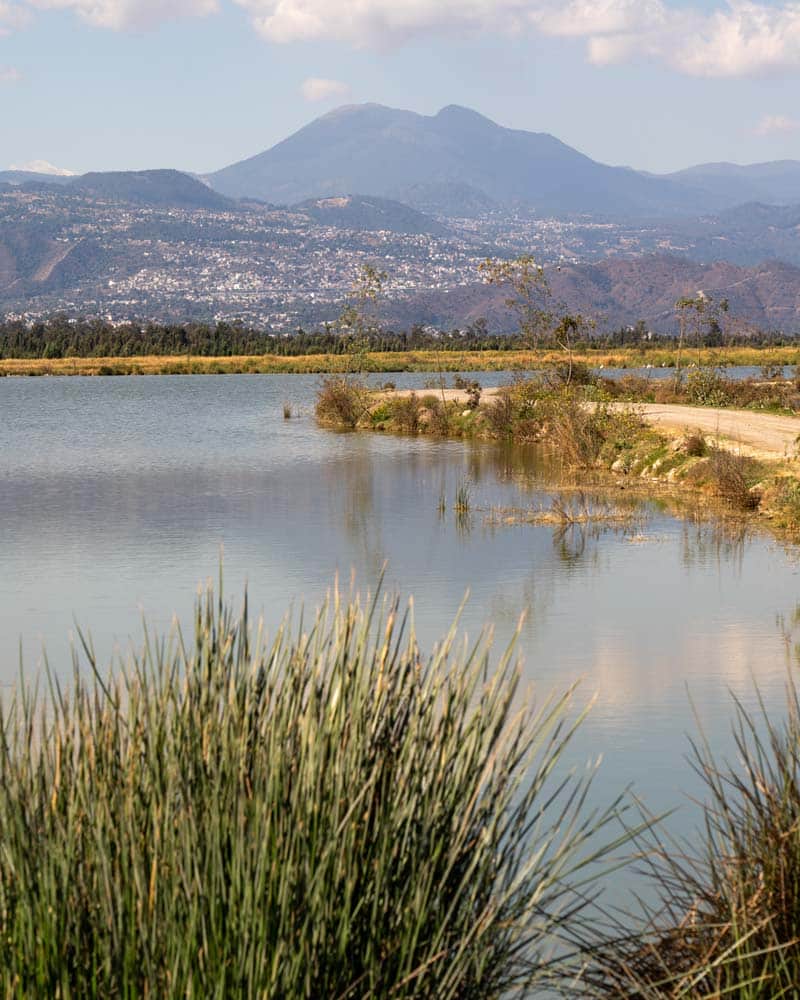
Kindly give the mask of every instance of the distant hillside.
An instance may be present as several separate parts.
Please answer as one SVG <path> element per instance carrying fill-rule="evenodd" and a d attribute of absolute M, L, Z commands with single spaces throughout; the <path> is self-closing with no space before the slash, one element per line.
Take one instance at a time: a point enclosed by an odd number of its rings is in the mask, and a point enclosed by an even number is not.
<path fill-rule="evenodd" d="M 428 216 L 408 206 L 394 200 L 356 195 L 308 200 L 293 206 L 293 210 L 301 212 L 320 224 L 338 228 L 371 231 L 388 231 L 397 233 L 443 235 L 446 231 L 443 226 Z"/>
<path fill-rule="evenodd" d="M 596 318 L 598 329 L 608 330 L 635 323 L 642 318 L 653 330 L 664 333 L 676 333 L 675 301 L 684 296 L 695 294 L 699 288 L 716 298 L 729 298 L 731 320 L 739 329 L 750 327 L 794 333 L 800 332 L 800 268 L 773 262 L 745 269 L 728 263 L 701 264 L 672 256 L 650 256 L 632 260 L 613 259 L 596 265 L 586 264 L 565 266 L 550 275 L 554 300 L 561 308 Z M 445 328 L 464 325 L 480 317 L 487 317 L 491 329 L 508 331 L 515 328 L 516 320 L 505 307 L 505 290 L 475 283 L 448 291 L 446 295 L 429 291 L 410 295 L 404 300 L 392 304 L 392 320 L 401 326 L 417 323 L 428 323 Z"/>
<path fill-rule="evenodd" d="M 74 175 L 61 175 L 45 173 L 39 173 L 27 171 L 10 170 L 6 171 L 0 171 L 0 183 L 6 183 L 16 185 L 20 185 L 32 182 L 39 182 L 58 185 L 65 185 L 75 180 Z"/>
<path fill-rule="evenodd" d="M 661 215 L 702 210 L 706 202 L 686 185 L 595 162 L 548 134 L 507 129 L 471 110 L 451 105 L 432 117 L 372 104 L 344 107 L 323 116 L 265 152 L 212 174 L 207 178 L 215 190 L 234 198 L 255 197 L 271 202 L 289 204 L 313 198 L 328 198 L 355 191 L 366 195 L 403 200 L 410 191 L 418 190 L 430 208 L 452 213 L 453 192 L 504 205 L 522 204 L 545 216 L 579 213 L 624 216 Z"/>
<path fill-rule="evenodd" d="M 425 213 L 438 214 L 455 218 L 471 218 L 500 209 L 498 203 L 483 192 L 465 183 L 444 181 L 427 183 L 414 183 L 397 191 L 397 198 Z"/>
<path fill-rule="evenodd" d="M 76 178 L 71 178 L 68 189 L 86 195 L 101 199 L 128 202 L 142 205 L 167 206 L 186 208 L 201 208 L 213 211 L 234 208 L 234 203 L 187 174 L 178 171 L 165 169 L 130 172 L 118 172 L 88 173 Z"/>
<path fill-rule="evenodd" d="M 671 245 L 690 258 L 705 263 L 724 261 L 744 266 L 752 266 L 768 261 L 780 260 L 800 267 L 800 205 L 769 205 L 759 202 L 751 202 L 722 212 L 715 216 L 706 216 L 693 220 L 684 220 L 666 225 L 661 229 L 659 235 L 667 239 Z"/>
<path fill-rule="evenodd" d="M 714 163 L 695 166 L 665 176 L 669 180 L 684 185 L 694 190 L 705 189 L 717 204 L 727 207 L 749 202 L 763 202 L 771 204 L 785 204 L 800 203 L 800 161 L 786 160 L 744 166 L 728 163 Z"/>

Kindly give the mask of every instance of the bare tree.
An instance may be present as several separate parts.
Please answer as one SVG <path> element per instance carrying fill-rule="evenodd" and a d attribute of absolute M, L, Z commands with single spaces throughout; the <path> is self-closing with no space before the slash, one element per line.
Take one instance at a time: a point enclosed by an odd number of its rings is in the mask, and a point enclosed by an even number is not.
<path fill-rule="evenodd" d="M 367 263 L 361 265 L 352 286 L 349 300 L 343 309 L 338 320 L 338 326 L 341 332 L 348 334 L 351 339 L 351 347 L 350 354 L 354 369 L 358 374 L 365 370 L 370 344 L 370 337 L 380 329 L 380 305 L 384 296 L 384 284 L 388 277 L 387 272 L 379 270 L 373 265 Z"/>
<path fill-rule="evenodd" d="M 542 266 L 530 255 L 524 255 L 511 260 L 487 259 L 479 265 L 479 270 L 489 284 L 508 288 L 508 296 L 505 300 L 506 307 L 516 314 L 520 333 L 526 345 L 536 352 L 541 335 L 550 328 L 553 318 L 550 308 L 551 291 Z"/>

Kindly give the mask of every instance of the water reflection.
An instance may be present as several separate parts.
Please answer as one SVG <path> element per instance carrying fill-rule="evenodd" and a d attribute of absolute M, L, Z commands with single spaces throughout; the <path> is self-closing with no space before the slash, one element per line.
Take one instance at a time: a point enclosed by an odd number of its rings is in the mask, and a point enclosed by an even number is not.
<path fill-rule="evenodd" d="M 792 552 L 735 520 L 706 516 L 674 517 L 669 499 L 651 499 L 634 489 L 615 493 L 612 504 L 630 511 L 630 520 L 545 523 L 492 519 L 492 510 L 546 511 L 554 505 L 609 504 L 601 492 L 552 484 L 552 469 L 536 450 L 376 435 L 322 433 L 311 420 L 316 377 L 224 377 L 0 381 L 0 542 L 4 571 L 0 576 L 0 684 L 17 673 L 19 636 L 28 670 L 35 667 L 45 640 L 55 671 L 69 674 L 67 637 L 74 620 L 91 628 L 101 661 L 139 635 L 141 609 L 157 629 L 168 627 L 174 611 L 188 621 L 197 583 L 216 573 L 220 545 L 224 543 L 226 592 L 236 598 L 247 580 L 253 606 L 273 629 L 291 602 L 316 606 L 335 577 L 355 577 L 361 590 L 374 588 L 386 564 L 386 588 L 415 596 L 415 623 L 425 649 L 448 627 L 469 590 L 461 627 L 473 638 L 491 621 L 501 648 L 513 636 L 521 614 L 526 618 L 518 643 L 527 681 L 545 693 L 582 677 L 586 700 L 597 690 L 597 706 L 572 749 L 577 766 L 601 752 L 606 758 L 599 790 L 617 791 L 632 781 L 656 810 L 674 805 L 693 782 L 683 760 L 686 731 L 693 729 L 689 692 L 712 738 L 727 739 L 729 689 L 750 700 L 754 676 L 773 705 L 781 704 L 787 644 L 797 645 L 798 563 Z M 453 510 L 458 485 L 470 482 L 471 504 L 464 517 Z M 281 409 L 286 398 L 304 416 L 284 422 Z M 398 387 L 419 387 L 425 377 L 397 376 Z"/>
<path fill-rule="evenodd" d="M 741 574 L 743 567 L 747 544 L 752 532 L 750 525 L 741 519 L 707 515 L 702 517 L 695 514 L 685 517 L 682 538 L 682 558 L 686 568 L 715 566 L 717 570 Z"/>

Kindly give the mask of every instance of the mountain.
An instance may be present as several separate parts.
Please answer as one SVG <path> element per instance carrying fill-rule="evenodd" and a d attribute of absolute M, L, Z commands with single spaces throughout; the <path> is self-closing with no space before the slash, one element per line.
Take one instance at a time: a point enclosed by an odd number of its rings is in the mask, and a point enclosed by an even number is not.
<path fill-rule="evenodd" d="M 234 203 L 187 174 L 175 170 L 163 169 L 157 170 L 114 172 L 91 172 L 71 180 L 68 186 L 70 190 L 79 194 L 105 200 L 120 201 L 143 205 L 206 209 L 212 211 L 222 211 L 235 208 Z"/>
<path fill-rule="evenodd" d="M 452 105 L 431 116 L 371 104 L 344 107 L 322 116 L 267 151 L 207 176 L 213 189 L 232 198 L 253 197 L 284 204 L 354 192 L 403 201 L 416 190 L 427 194 L 429 206 L 434 207 L 431 195 L 439 189 L 438 206 L 445 211 L 453 190 L 505 206 L 525 206 L 543 217 L 574 214 L 637 216 L 689 213 L 702 210 L 706 201 L 687 184 L 598 163 L 548 134 L 508 129 L 469 109 Z"/>
<path fill-rule="evenodd" d="M 371 231 L 386 231 L 410 235 L 417 234 L 442 235 L 447 231 L 443 226 L 428 216 L 408 206 L 394 200 L 356 195 L 308 200 L 293 206 L 293 210 L 303 213 L 319 224 L 344 229 Z"/>
<path fill-rule="evenodd" d="M 11 171 L 31 172 L 51 176 L 71 177 L 76 176 L 73 171 L 56 166 L 45 160 L 37 159 L 21 164 L 11 164 L 8 169 Z"/>
<path fill-rule="evenodd" d="M 481 191 L 465 183 L 444 182 L 415 183 L 401 189 L 399 194 L 404 202 L 425 213 L 440 214 L 456 218 L 472 218 L 496 211 L 500 208 L 497 202 Z"/>
<path fill-rule="evenodd" d="M 706 190 L 715 203 L 721 207 L 730 207 L 749 202 L 762 202 L 772 204 L 783 204 L 800 203 L 800 161 L 785 160 L 742 166 L 729 163 L 712 163 L 695 166 L 675 173 L 664 175 L 664 179 L 683 185 L 692 190 Z"/>
<path fill-rule="evenodd" d="M 17 170 L 8 170 L 4 171 L 0 171 L 0 183 L 6 183 L 16 185 L 21 185 L 33 182 L 37 182 L 60 185 L 65 185 L 75 180 L 74 175 L 66 175 Z"/>

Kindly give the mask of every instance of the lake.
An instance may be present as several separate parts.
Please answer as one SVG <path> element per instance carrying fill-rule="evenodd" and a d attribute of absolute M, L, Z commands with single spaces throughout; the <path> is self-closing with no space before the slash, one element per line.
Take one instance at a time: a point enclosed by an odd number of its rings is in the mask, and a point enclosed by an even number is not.
<path fill-rule="evenodd" d="M 174 614 L 188 624 L 198 585 L 216 576 L 223 546 L 225 591 L 237 604 L 247 583 L 252 605 L 273 629 L 290 606 L 317 606 L 337 574 L 344 584 L 373 589 L 385 568 L 386 591 L 414 595 L 416 628 L 424 648 L 445 632 L 469 591 L 460 626 L 473 638 L 491 622 L 500 648 L 510 639 L 521 615 L 526 615 L 519 642 L 526 681 L 543 695 L 581 679 L 580 701 L 599 698 L 571 753 L 577 764 L 604 755 L 596 794 L 610 798 L 630 783 L 654 810 L 675 806 L 698 787 L 686 762 L 687 732 L 694 732 L 692 702 L 713 746 L 729 750 L 730 691 L 752 706 L 754 677 L 770 705 L 781 705 L 791 621 L 800 597 L 798 554 L 763 534 L 735 532 L 712 520 L 684 522 L 652 503 L 643 506 L 634 525 L 608 530 L 559 532 L 553 526 L 497 523 L 489 508 L 547 506 L 553 497 L 539 455 L 490 445 L 322 431 L 314 424 L 315 375 L 0 379 L 0 535 L 4 565 L 0 580 L 0 685 L 15 684 L 21 645 L 25 675 L 35 674 L 45 645 L 52 668 L 62 677 L 71 671 L 69 637 L 77 623 L 90 631 L 101 662 L 141 639 L 141 616 L 166 630 Z M 467 518 L 457 518 L 451 508 L 457 487 L 468 482 L 474 508 Z M 393 376 L 398 387 L 423 387 L 426 375 Z M 686 805 L 673 821 L 676 829 L 689 829 L 695 813 Z M 502 374 L 480 376 L 486 385 L 503 381 Z M 282 419 L 284 401 L 298 416 Z"/>

